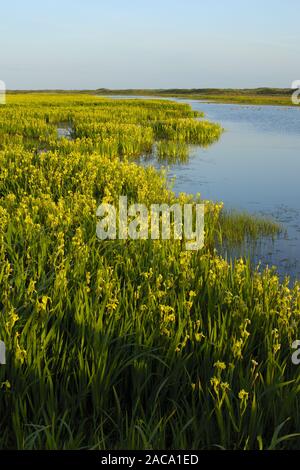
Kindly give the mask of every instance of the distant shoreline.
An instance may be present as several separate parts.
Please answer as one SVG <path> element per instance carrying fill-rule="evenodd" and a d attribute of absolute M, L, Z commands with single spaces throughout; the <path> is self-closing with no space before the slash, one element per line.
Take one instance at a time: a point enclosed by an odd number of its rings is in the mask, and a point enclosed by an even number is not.
<path fill-rule="evenodd" d="M 244 89 L 220 89 L 214 88 L 192 89 L 120 89 L 115 90 L 111 89 L 101 88 L 93 90 L 60 90 L 56 89 L 34 90 L 11 90 L 7 91 L 8 94 L 31 93 L 39 93 L 86 94 L 94 94 L 106 96 L 115 95 L 127 95 L 165 97 L 173 98 L 171 97 L 201 100 L 206 100 L 210 102 L 221 103 L 249 105 L 265 105 L 284 106 L 297 107 L 297 105 L 293 104 L 291 99 L 293 90 L 288 88 L 266 88 Z"/>

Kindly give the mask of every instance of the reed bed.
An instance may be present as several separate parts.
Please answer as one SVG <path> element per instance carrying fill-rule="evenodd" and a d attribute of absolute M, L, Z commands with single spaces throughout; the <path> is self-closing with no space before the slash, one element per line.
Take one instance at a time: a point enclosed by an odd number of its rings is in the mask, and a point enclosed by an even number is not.
<path fill-rule="evenodd" d="M 155 152 L 156 150 L 156 157 L 158 161 L 163 163 L 166 162 L 169 164 L 174 163 L 184 163 L 188 162 L 189 158 L 189 148 L 187 144 L 183 142 L 177 141 L 162 140 L 157 142 Z"/>
<path fill-rule="evenodd" d="M 274 239 L 280 234 L 285 232 L 284 227 L 269 217 L 260 217 L 254 214 L 233 210 L 228 210 L 224 209 L 220 214 L 219 220 L 220 228 L 219 232 L 220 236 L 219 240 L 222 244 L 225 241 L 230 243 L 236 246 L 245 242 L 254 241 L 262 237 L 266 237 Z"/>
<path fill-rule="evenodd" d="M 180 241 L 141 240 L 137 241 L 99 241 L 95 235 L 96 207 L 101 201 L 117 202 L 119 195 L 126 194 L 130 202 L 151 203 L 196 202 L 184 193 L 177 197 L 167 187 L 165 178 L 151 167 L 144 168 L 130 161 L 131 153 L 159 134 L 166 140 L 185 142 L 202 140 L 200 125 L 186 105 L 164 102 L 103 100 L 88 96 L 32 95 L 8 96 L 8 105 L 0 109 L 0 336 L 7 346 L 7 364 L 0 366 L 0 448 L 5 449 L 216 449 L 266 449 L 299 448 L 300 413 L 299 406 L 300 374 L 291 361 L 291 344 L 298 336 L 300 313 L 300 285 L 281 282 L 273 270 L 252 270 L 248 262 L 241 259 L 231 265 L 218 255 L 213 244 L 221 229 L 222 204 L 206 203 L 206 247 L 198 252 L 184 251 Z M 72 142 L 57 137 L 51 129 L 64 120 L 72 123 L 76 133 L 84 133 Z M 141 129 L 140 142 L 120 158 L 119 142 L 128 142 L 127 125 L 136 140 L 136 126 Z M 114 122 L 109 127 L 101 114 L 107 115 L 122 111 L 128 122 Z M 39 152 L 40 144 L 49 146 L 48 151 Z M 101 153 L 96 143 L 107 146 Z M 110 135 L 103 133 L 103 126 L 109 129 Z M 28 136 L 37 138 L 23 144 Z M 212 123 L 208 128 L 218 132 Z"/>

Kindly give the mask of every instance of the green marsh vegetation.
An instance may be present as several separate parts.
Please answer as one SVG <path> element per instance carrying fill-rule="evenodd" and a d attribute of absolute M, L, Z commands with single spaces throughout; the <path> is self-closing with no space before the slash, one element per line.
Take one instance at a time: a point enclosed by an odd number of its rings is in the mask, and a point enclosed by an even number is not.
<path fill-rule="evenodd" d="M 257 216 L 256 215 L 234 210 L 228 210 L 224 209 L 220 214 L 219 220 L 220 228 L 220 242 L 226 241 L 236 245 L 244 242 L 248 242 L 252 240 L 256 241 L 262 237 L 269 237 L 274 238 L 285 232 L 283 226 L 269 218 Z"/>
<path fill-rule="evenodd" d="M 200 89 L 172 89 L 142 90 L 114 90 L 100 89 L 95 92 L 102 95 L 118 94 L 123 95 L 161 96 L 166 97 L 174 97 L 201 100 L 205 100 L 215 102 L 239 104 L 260 105 L 293 106 L 295 106 L 292 102 L 292 89 L 268 88 L 244 89 L 227 89 L 204 88 Z"/>
<path fill-rule="evenodd" d="M 101 201 L 115 203 L 125 193 L 130 202 L 153 203 L 194 202 L 193 198 L 185 194 L 176 195 L 168 189 L 165 178 L 152 167 L 144 168 L 134 161 L 157 142 L 170 147 L 194 143 L 205 144 L 222 132 L 218 125 L 198 121 L 188 105 L 163 101 L 119 101 L 80 95 L 9 95 L 7 105 L 0 110 L 0 336 L 7 346 L 7 364 L 0 366 L 0 448 L 5 449 L 212 449 L 218 446 L 228 449 L 299 448 L 300 415 L 298 411 L 300 378 L 297 367 L 291 363 L 291 344 L 298 336 L 300 313 L 300 285 L 281 282 L 273 270 L 253 270 L 244 259 L 229 265 L 213 248 L 216 237 L 272 234 L 277 230 L 265 221 L 249 221 L 245 215 L 225 215 L 221 203 L 206 202 L 206 247 L 198 252 L 183 251 L 180 241 L 125 240 L 99 241 L 96 237 L 96 208 Z M 74 140 L 58 139 L 58 123 L 70 123 Z"/>
<path fill-rule="evenodd" d="M 200 100 L 205 100 L 215 102 L 238 104 L 286 106 L 298 106 L 292 103 L 292 94 L 293 90 L 289 88 L 276 88 L 260 87 L 262 88 L 238 89 L 204 88 L 184 89 L 175 88 L 169 89 L 114 89 L 114 90 L 102 88 L 95 90 L 75 90 L 71 93 L 78 95 L 97 95 L 106 96 L 115 95 L 134 96 L 173 97 Z M 50 94 L 54 92 L 45 90 L 43 91 L 9 91 L 8 94 Z M 68 95 L 70 91 L 58 90 L 54 93 L 61 95 Z"/>

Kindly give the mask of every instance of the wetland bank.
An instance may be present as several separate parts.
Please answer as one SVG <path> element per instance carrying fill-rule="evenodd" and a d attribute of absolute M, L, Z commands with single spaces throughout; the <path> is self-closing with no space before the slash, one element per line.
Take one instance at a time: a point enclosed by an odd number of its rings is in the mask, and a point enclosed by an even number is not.
<path fill-rule="evenodd" d="M 1 302 L 0 336 L 6 346 L 6 365 L 0 367 L 1 447 L 24 449 L 213 449 L 216 445 L 226 449 L 264 449 L 299 448 L 300 415 L 294 411 L 299 407 L 299 372 L 291 360 L 292 346 L 298 335 L 300 316 L 300 284 L 283 280 L 272 269 L 254 269 L 247 260 L 238 257 L 234 263 L 228 262 L 217 249 L 217 244 L 237 233 L 250 237 L 276 234 L 278 226 L 264 219 L 254 220 L 246 214 L 238 214 L 232 226 L 219 198 L 205 197 L 206 242 L 203 249 L 193 252 L 182 250 L 181 240 L 98 240 L 96 236 L 96 209 L 100 202 L 116 204 L 120 196 L 127 195 L 129 204 L 193 204 L 204 199 L 189 192 L 195 180 L 177 182 L 187 187 L 170 189 L 166 178 L 150 162 L 157 144 L 163 159 L 188 144 L 204 155 L 221 147 L 229 134 L 202 102 L 198 109 L 207 113 L 205 117 L 187 103 L 162 100 L 115 100 L 77 94 L 29 94 L 8 94 L 7 104 L 0 108 L 0 280 Z M 71 140 L 68 132 L 57 134 L 62 122 L 73 130 Z M 197 155 L 188 156 L 190 165 L 197 164 Z M 148 165 L 135 164 L 142 159 L 148 159 Z"/>

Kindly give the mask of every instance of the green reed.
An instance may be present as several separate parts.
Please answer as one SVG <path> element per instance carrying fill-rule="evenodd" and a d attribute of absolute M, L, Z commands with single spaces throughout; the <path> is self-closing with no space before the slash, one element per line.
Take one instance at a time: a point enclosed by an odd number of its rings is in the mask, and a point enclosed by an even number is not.
<path fill-rule="evenodd" d="M 237 260 L 231 265 L 217 255 L 212 242 L 216 237 L 232 233 L 236 223 L 239 233 L 257 233 L 246 216 L 231 219 L 224 215 L 220 204 L 206 203 L 206 246 L 200 252 L 184 251 L 181 241 L 123 240 L 99 241 L 95 235 L 96 207 L 102 201 L 117 203 L 119 195 L 127 194 L 129 202 L 152 203 L 196 202 L 192 197 L 183 194 L 177 197 L 167 187 L 165 178 L 151 167 L 143 168 L 125 158 L 119 159 L 119 142 L 128 145 L 129 134 L 115 121 L 114 131 L 98 140 L 100 116 L 107 118 L 107 110 L 122 114 L 127 125 L 148 128 L 157 136 L 162 131 L 180 144 L 200 139 L 200 125 L 187 122 L 173 123 L 178 119 L 194 119 L 188 107 L 168 102 L 120 102 L 85 96 L 9 95 L 8 106 L 0 109 L 0 121 L 6 123 L 1 129 L 0 172 L 0 338 L 7 346 L 7 364 L 0 366 L 1 449 L 204 449 L 278 449 L 299 448 L 299 370 L 291 361 L 291 345 L 298 335 L 300 312 L 300 285 L 289 286 L 288 280 L 281 282 L 273 270 L 252 270 L 249 262 Z M 67 116 L 86 135 L 71 142 L 58 139 L 52 129 Z M 25 142 L 12 133 L 13 117 L 22 117 L 18 133 L 26 139 L 39 126 L 41 116 L 47 117 L 40 136 L 50 149 L 39 154 L 36 139 Z M 172 120 L 169 127 L 160 128 L 161 121 Z M 99 150 L 109 137 L 113 143 Z M 149 123 L 141 125 L 140 116 Z"/>

